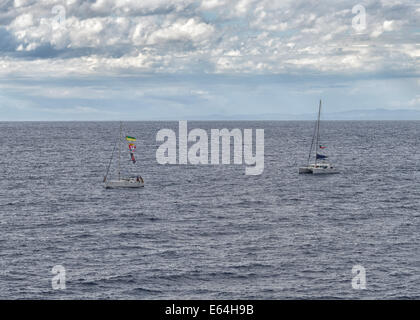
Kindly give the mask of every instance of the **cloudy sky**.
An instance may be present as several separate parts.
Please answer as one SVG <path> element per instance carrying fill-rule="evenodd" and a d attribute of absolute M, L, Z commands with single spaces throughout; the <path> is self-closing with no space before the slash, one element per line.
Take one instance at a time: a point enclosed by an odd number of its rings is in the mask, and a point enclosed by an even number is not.
<path fill-rule="evenodd" d="M 326 112 L 381 108 L 420 110 L 420 6 L 418 1 L 380 0 L 355 1 L 271 0 L 95 0 L 86 1 L 76 0 L 0 0 L 0 120 L 130 120 L 204 117 L 212 115 L 262 114 L 266 113 L 297 114 L 314 112 L 319 98 L 324 99 Z"/>

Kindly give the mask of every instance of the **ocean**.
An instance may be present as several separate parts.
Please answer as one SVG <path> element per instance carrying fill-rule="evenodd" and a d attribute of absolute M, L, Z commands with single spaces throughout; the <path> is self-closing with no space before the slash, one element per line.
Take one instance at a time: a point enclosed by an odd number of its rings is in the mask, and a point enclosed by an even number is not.
<path fill-rule="evenodd" d="M 322 121 L 321 140 L 332 163 L 341 170 L 341 174 L 321 176 L 297 175 L 298 166 L 305 164 L 314 128 L 314 121 L 189 121 L 188 129 L 265 129 L 265 167 L 262 175 L 245 176 L 245 165 L 159 165 L 156 160 L 156 132 L 165 127 L 177 132 L 178 122 L 124 122 L 125 133 L 137 137 L 136 164 L 130 163 L 127 152 L 123 153 L 122 163 L 125 171 L 143 176 L 146 187 L 138 189 L 104 189 L 102 182 L 119 128 L 119 122 L 0 122 L 0 299 L 354 299 L 420 299 L 420 184 L 419 121 Z M 52 268 L 57 265 L 65 266 L 66 288 L 58 291 L 52 288 Z M 352 288 L 352 267 L 362 265 L 366 271 L 366 290 Z"/>

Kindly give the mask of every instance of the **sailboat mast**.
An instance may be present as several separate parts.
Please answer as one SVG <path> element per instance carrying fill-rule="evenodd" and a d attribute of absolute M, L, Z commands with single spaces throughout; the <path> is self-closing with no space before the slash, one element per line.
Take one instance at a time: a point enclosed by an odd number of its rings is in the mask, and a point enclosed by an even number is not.
<path fill-rule="evenodd" d="M 121 147 L 121 142 L 122 126 L 122 122 L 120 122 L 120 126 L 119 139 L 119 151 L 118 168 L 118 180 L 122 180 L 120 178 L 120 163 Z"/>
<path fill-rule="evenodd" d="M 320 125 L 320 121 L 321 105 L 321 101 L 320 99 L 319 108 L 317 124 L 317 132 L 315 148 L 315 166 L 317 162 L 317 154 L 319 147 L 319 140 L 320 130 L 319 132 Z"/>
<path fill-rule="evenodd" d="M 314 142 L 316 138 L 317 130 L 317 123 L 315 123 L 314 130 L 314 132 L 312 136 L 310 149 L 309 151 L 307 163 L 309 166 L 310 162 L 312 153 Z"/>

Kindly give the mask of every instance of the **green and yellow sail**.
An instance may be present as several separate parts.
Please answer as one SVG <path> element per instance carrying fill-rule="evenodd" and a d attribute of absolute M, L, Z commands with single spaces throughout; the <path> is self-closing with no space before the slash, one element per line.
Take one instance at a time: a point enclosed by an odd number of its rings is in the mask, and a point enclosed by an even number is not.
<path fill-rule="evenodd" d="M 136 141 L 136 138 L 135 137 L 127 136 L 125 137 L 126 141 Z"/>

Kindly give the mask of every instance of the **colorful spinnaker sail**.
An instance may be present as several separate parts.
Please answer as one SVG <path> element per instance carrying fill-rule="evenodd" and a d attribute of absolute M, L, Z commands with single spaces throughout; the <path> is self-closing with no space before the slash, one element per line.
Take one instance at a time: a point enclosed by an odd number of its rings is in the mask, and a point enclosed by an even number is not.
<path fill-rule="evenodd" d="M 130 142 L 136 141 L 136 137 L 126 136 L 125 140 L 129 141 L 128 146 L 131 158 L 131 162 L 132 161 L 134 165 L 136 162 L 133 152 L 135 151 L 136 147 L 137 146 L 133 143 Z"/>
<path fill-rule="evenodd" d="M 136 161 L 133 153 L 131 152 L 130 151 L 131 160 L 133 163 L 134 165 L 136 162 Z"/>

